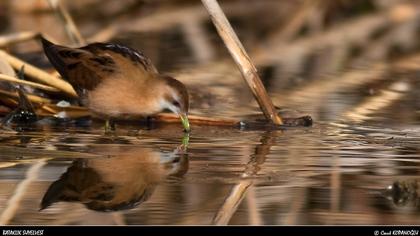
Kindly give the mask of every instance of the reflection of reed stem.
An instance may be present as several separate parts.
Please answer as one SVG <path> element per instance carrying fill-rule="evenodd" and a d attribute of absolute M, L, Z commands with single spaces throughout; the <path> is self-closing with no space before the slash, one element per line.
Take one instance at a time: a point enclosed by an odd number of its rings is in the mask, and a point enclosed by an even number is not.
<path fill-rule="evenodd" d="M 307 192 L 306 188 L 297 188 L 291 195 L 291 199 L 289 211 L 286 216 L 285 216 L 283 221 L 282 224 L 287 225 L 294 225 L 298 224 L 299 214 L 301 211 L 305 203 L 305 200 L 307 196 Z"/>
<path fill-rule="evenodd" d="M 112 219 L 115 223 L 115 225 L 127 225 L 125 219 L 124 215 L 120 212 L 113 212 L 115 213 L 111 213 Z"/>
<path fill-rule="evenodd" d="M 255 187 L 251 185 L 248 191 L 248 194 L 246 198 L 247 206 L 247 207 L 249 211 L 249 224 L 254 225 L 261 225 L 262 223 L 261 215 L 260 214 L 258 210 L 257 200 L 255 194 Z"/>
<path fill-rule="evenodd" d="M 330 210 L 332 213 L 336 213 L 340 211 L 341 193 L 341 188 L 342 190 L 341 182 L 342 184 L 341 178 L 340 161 L 341 159 L 339 155 L 334 155 L 333 164 L 331 172 L 330 183 L 330 189 L 331 187 L 330 196 L 331 202 L 330 206 Z M 339 150 L 336 151 L 339 152 Z"/>
<path fill-rule="evenodd" d="M 218 211 L 216 215 L 213 220 L 212 224 L 217 225 L 227 225 L 235 212 L 236 212 L 237 208 L 242 201 L 246 194 L 249 187 L 252 185 L 253 181 L 251 180 L 242 180 L 244 181 L 240 181 L 240 183 L 235 185 L 228 196 L 225 200 L 222 206 Z"/>
<path fill-rule="evenodd" d="M 368 120 L 375 119 L 372 115 L 379 111 L 380 111 L 389 106 L 393 104 L 399 100 L 403 98 L 410 89 L 410 84 L 406 81 L 397 81 L 392 84 L 387 88 L 380 91 L 377 95 L 370 97 L 344 114 L 344 118 L 347 120 L 350 120 L 357 123 L 361 123 Z"/>
<path fill-rule="evenodd" d="M 230 193 L 225 200 L 223 204 L 218 211 L 213 219 L 212 224 L 219 225 L 227 225 L 245 196 L 249 188 L 252 187 L 253 180 L 247 179 L 241 181 L 233 187 Z M 244 177 L 248 177 L 256 175 L 259 170 L 259 166 L 265 162 L 266 157 L 269 153 L 271 148 L 276 142 L 276 137 L 275 132 L 269 132 L 265 133 L 261 139 L 261 144 L 256 146 L 254 155 L 251 156 L 252 158 L 248 164 L 243 174 Z M 250 210 L 253 211 L 253 215 L 259 217 L 258 208 L 256 207 L 251 207 Z M 247 196 L 255 199 L 255 192 Z M 263 221 L 259 218 L 254 221 L 259 224 Z M 256 204 L 256 200 L 254 199 L 253 203 Z"/>
<path fill-rule="evenodd" d="M 244 79 L 253 93 L 260 107 L 267 119 L 272 121 L 275 124 L 279 125 L 283 124 L 281 117 L 279 117 L 270 98 L 267 93 L 257 73 L 257 71 L 251 60 L 231 26 L 225 15 L 216 0 L 202 0 L 203 5 L 204 5 L 209 13 L 214 24 L 220 36 L 223 40 L 230 53 L 240 70 Z"/>
<path fill-rule="evenodd" d="M 6 207 L 3 211 L 0 216 L 0 225 L 5 225 L 9 224 L 16 214 L 17 211 L 19 207 L 19 205 L 31 183 L 38 177 L 38 174 L 41 168 L 47 163 L 47 159 L 40 159 L 29 168 L 27 172 L 26 177 L 23 181 L 19 183 L 14 193 L 6 205 Z"/>

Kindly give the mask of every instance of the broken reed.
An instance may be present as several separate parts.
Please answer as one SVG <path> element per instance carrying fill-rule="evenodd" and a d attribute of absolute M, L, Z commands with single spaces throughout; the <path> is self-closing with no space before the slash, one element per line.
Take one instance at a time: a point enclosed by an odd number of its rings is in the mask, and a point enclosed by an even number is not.
<path fill-rule="evenodd" d="M 2 50 L 0 50 L 0 57 L 9 63 L 15 70 L 19 70 L 23 65 L 25 68 L 25 74 L 37 81 L 58 89 L 63 92 L 67 95 L 71 97 L 78 97 L 72 86 L 67 82 L 63 80 L 53 76 L 42 70 L 13 56 L 9 54 Z"/>
<path fill-rule="evenodd" d="M 283 124 L 281 117 L 277 114 L 276 110 L 271 100 L 266 91 L 264 86 L 259 77 L 256 69 L 243 46 L 231 26 L 221 8 L 216 0 L 201 0 L 210 15 L 213 22 L 219 34 L 241 72 L 243 77 L 247 83 L 265 116 L 269 120 L 271 120 L 274 124 L 279 125 Z"/>

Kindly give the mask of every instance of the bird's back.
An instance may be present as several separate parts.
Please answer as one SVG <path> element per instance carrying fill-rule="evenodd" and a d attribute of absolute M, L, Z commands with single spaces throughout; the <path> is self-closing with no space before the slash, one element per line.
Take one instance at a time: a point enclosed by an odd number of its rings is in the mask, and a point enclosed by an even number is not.
<path fill-rule="evenodd" d="M 79 94 L 94 90 L 100 84 L 107 79 L 124 79 L 145 80 L 153 77 L 152 74 L 156 74 L 157 71 L 148 58 L 136 50 L 125 46 L 109 43 L 95 43 L 79 48 L 71 48 L 64 46 L 54 44 L 42 37 L 42 42 L 45 53 L 51 63 L 65 80 L 69 81 Z"/>

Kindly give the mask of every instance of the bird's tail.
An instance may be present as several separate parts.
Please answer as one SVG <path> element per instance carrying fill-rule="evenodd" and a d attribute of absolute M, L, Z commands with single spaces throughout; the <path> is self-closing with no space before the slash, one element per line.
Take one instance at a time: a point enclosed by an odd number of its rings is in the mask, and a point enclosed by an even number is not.
<path fill-rule="evenodd" d="M 52 65 L 59 73 L 63 78 L 67 80 L 66 72 L 65 67 L 66 69 L 66 64 L 59 54 L 60 49 L 65 49 L 66 47 L 58 45 L 55 44 L 46 39 L 42 36 L 41 35 L 41 40 L 44 51 L 45 54 Z"/>

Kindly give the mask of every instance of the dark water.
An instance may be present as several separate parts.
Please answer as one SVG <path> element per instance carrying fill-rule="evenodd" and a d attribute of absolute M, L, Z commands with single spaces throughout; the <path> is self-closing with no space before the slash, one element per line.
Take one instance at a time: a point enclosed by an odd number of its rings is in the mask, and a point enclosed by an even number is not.
<path fill-rule="evenodd" d="M 37 126 L 28 131 L 3 131 L 0 137 L 1 146 L 0 197 L 3 223 L 16 224 L 212 224 L 216 223 L 247 224 L 418 224 L 417 178 L 419 174 L 418 126 L 391 128 L 380 125 L 366 125 L 319 121 L 309 128 L 291 128 L 283 130 L 263 130 L 194 126 L 189 138 L 188 150 L 184 152 L 181 146 L 184 136 L 179 125 L 175 124 L 146 129 L 145 127 L 119 124 L 116 136 L 103 136 L 100 122 L 89 127 Z"/>

